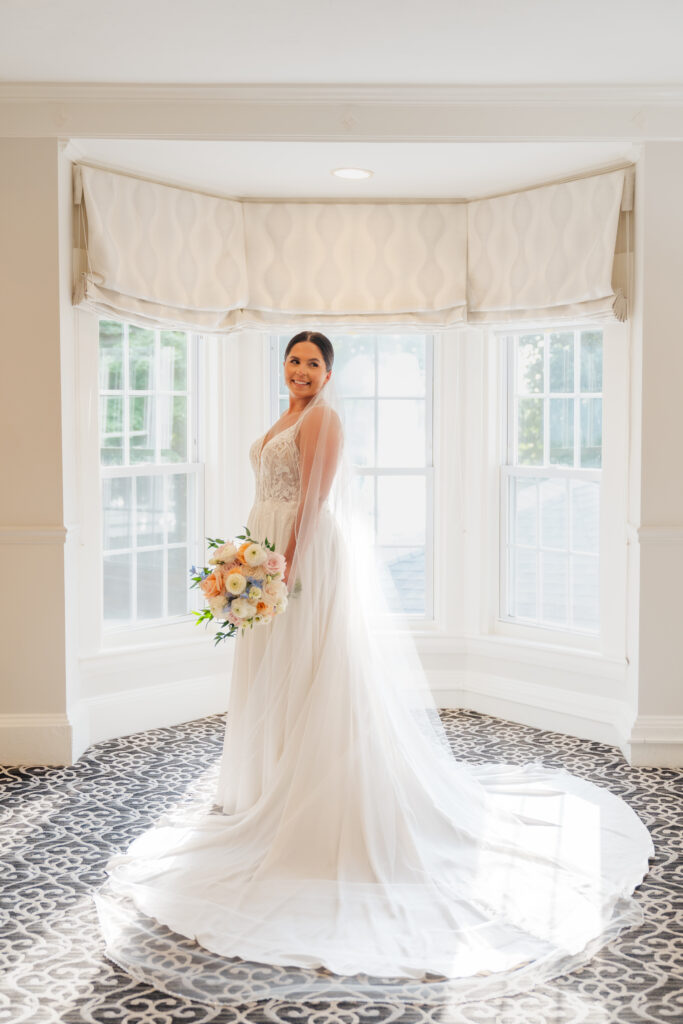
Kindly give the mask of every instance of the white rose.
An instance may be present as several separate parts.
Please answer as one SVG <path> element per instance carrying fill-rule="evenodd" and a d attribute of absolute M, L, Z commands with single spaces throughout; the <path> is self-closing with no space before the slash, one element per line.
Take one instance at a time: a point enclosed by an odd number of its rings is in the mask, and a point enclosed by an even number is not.
<path fill-rule="evenodd" d="M 240 618 L 247 620 L 252 618 L 256 612 L 256 608 L 246 598 L 238 598 L 232 602 L 231 608 L 232 612 Z"/>
<path fill-rule="evenodd" d="M 286 610 L 288 602 L 287 598 L 283 596 L 278 598 L 275 603 L 274 610 L 276 614 L 280 614 Z"/>
<path fill-rule="evenodd" d="M 238 550 L 232 543 L 228 542 L 215 549 L 213 557 L 209 560 L 209 564 L 216 564 L 228 562 L 232 560 L 236 554 Z"/>
<path fill-rule="evenodd" d="M 265 585 L 264 589 L 265 593 L 275 599 L 282 595 L 282 587 L 286 590 L 286 586 L 282 581 L 274 580 Z"/>
<path fill-rule="evenodd" d="M 239 595 L 244 591 L 247 585 L 246 578 L 239 572 L 233 572 L 228 575 L 226 581 L 226 588 L 229 593 L 233 595 Z"/>
<path fill-rule="evenodd" d="M 245 562 L 250 566 L 260 566 L 265 561 L 269 554 L 258 543 L 253 543 L 246 548 L 243 554 Z"/>
<path fill-rule="evenodd" d="M 210 609 L 214 617 L 218 618 L 222 617 L 225 607 L 226 609 L 227 601 L 224 595 L 219 595 L 209 599 L 208 602 Z"/>
<path fill-rule="evenodd" d="M 256 602 L 260 600 L 262 595 L 262 591 L 258 586 L 252 585 L 249 589 L 247 597 L 251 601 Z"/>

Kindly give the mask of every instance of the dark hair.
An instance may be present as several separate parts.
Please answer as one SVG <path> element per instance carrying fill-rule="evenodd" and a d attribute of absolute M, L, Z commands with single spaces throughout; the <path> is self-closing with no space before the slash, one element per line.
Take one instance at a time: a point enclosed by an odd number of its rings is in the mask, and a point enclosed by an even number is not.
<path fill-rule="evenodd" d="M 300 342 L 309 341 L 315 344 L 319 349 L 321 353 L 328 371 L 332 370 L 334 359 L 334 350 L 331 342 L 325 335 L 319 332 L 309 331 L 302 331 L 291 338 L 287 345 L 284 355 L 285 360 L 294 345 Z"/>

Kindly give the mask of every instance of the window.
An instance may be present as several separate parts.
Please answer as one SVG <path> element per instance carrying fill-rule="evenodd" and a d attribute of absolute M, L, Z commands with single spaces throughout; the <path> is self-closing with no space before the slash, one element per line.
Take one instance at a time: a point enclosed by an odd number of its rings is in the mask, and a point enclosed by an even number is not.
<path fill-rule="evenodd" d="M 603 337 L 601 329 L 565 328 L 531 333 L 507 333 L 503 336 L 506 397 L 505 458 L 501 478 L 501 616 L 504 620 L 587 634 L 600 634 L 599 538 L 602 456 L 602 391 Z"/>
<path fill-rule="evenodd" d="M 397 588 L 389 587 L 387 597 L 391 611 L 424 618 L 433 618 L 432 576 L 433 469 L 432 460 L 432 337 L 421 334 L 335 335 L 330 337 L 335 349 L 334 372 L 346 405 L 346 440 L 354 467 L 357 499 L 368 520 L 369 529 L 381 561 Z M 289 335 L 271 339 L 273 419 L 287 410 L 290 398 L 281 372 Z"/>
<path fill-rule="evenodd" d="M 197 559 L 201 501 L 201 466 L 197 459 L 197 338 L 181 331 L 158 331 L 109 320 L 99 320 L 99 402 L 103 577 L 103 616 L 105 628 L 155 623 L 186 616 L 194 600 L 188 588 L 188 569 Z"/>

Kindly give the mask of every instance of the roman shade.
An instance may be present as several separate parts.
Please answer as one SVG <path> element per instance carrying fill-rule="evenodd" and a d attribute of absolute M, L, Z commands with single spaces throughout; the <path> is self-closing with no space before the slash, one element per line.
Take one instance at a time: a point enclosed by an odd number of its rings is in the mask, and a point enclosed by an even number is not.
<path fill-rule="evenodd" d="M 622 170 L 468 203 L 468 321 L 472 323 L 571 319 L 581 317 L 612 320 L 625 318 L 625 300 L 622 286 L 613 287 L 616 241 L 626 173 Z"/>
<path fill-rule="evenodd" d="M 80 239 L 75 251 L 74 305 L 105 316 L 147 326 L 225 333 L 245 328 L 266 329 L 313 326 L 323 329 L 351 327 L 387 331 L 407 327 L 440 330 L 466 323 L 532 322 L 540 318 L 625 319 L 624 262 L 615 259 L 621 209 L 628 209 L 625 169 L 481 200 L 442 202 L 318 202 L 241 200 L 219 197 L 78 163 L 74 165 L 74 200 L 79 212 Z"/>

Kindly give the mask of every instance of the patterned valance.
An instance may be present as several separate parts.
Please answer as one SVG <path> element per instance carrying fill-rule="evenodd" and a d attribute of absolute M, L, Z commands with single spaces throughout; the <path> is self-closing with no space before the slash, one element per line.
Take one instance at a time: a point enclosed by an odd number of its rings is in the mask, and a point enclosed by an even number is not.
<path fill-rule="evenodd" d="M 81 243 L 76 250 L 74 304 L 97 313 L 147 326 L 225 333 L 244 328 L 265 329 L 316 326 L 322 329 L 366 326 L 383 331 L 410 326 L 438 331 L 464 323 L 532 322 L 541 319 L 625 319 L 624 283 L 617 279 L 615 252 L 621 210 L 629 208 L 625 169 L 482 200 L 466 202 L 281 202 L 226 199 L 82 164 L 74 164 L 74 199 L 80 210 Z"/>

